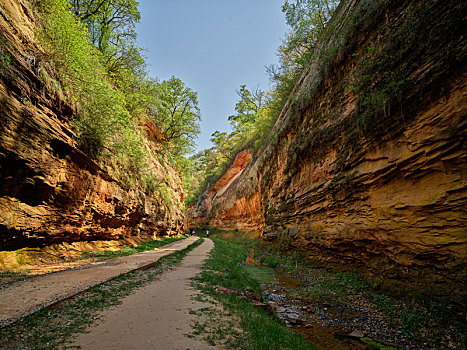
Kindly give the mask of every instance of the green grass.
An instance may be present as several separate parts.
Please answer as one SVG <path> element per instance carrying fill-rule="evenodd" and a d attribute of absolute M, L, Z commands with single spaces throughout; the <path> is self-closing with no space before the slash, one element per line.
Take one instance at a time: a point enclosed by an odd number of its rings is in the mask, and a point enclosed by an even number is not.
<path fill-rule="evenodd" d="M 367 337 L 363 337 L 362 339 L 361 337 L 361 341 L 367 344 L 371 345 L 375 348 L 381 350 L 398 350 L 398 348 L 386 345 L 373 340 L 373 339 Z"/>
<path fill-rule="evenodd" d="M 30 271 L 28 270 L 20 271 L 6 270 L 2 270 L 4 271 L 0 271 L 0 278 L 3 276 L 7 277 L 11 277 L 24 276 L 30 273 Z"/>
<path fill-rule="evenodd" d="M 260 260 L 261 263 L 265 263 L 266 264 L 272 268 L 276 269 L 279 265 L 284 263 L 284 261 L 283 259 L 271 256 L 272 257 L 267 256 L 269 257 L 261 257 Z"/>
<path fill-rule="evenodd" d="M 244 265 L 244 261 L 250 252 L 247 248 L 238 244 L 220 239 L 213 238 L 215 244 L 210 257 L 205 263 L 202 273 L 195 279 L 200 290 L 223 303 L 225 309 L 229 310 L 241 320 L 242 333 L 230 334 L 235 339 L 227 345 L 232 348 L 236 348 L 261 350 L 284 349 L 315 349 L 313 346 L 287 328 L 283 322 L 262 309 L 255 308 L 249 300 L 232 295 L 224 295 L 216 293 L 212 287 L 218 285 L 227 288 L 246 291 L 251 290 L 261 293 L 260 284 L 272 282 L 274 275 L 274 271 L 268 267 Z"/>
<path fill-rule="evenodd" d="M 271 284 L 275 282 L 276 280 L 274 271 L 272 269 L 265 266 L 260 266 L 244 265 L 246 266 L 242 266 L 245 271 L 247 274 L 249 279 L 251 280 L 255 280 L 261 283 L 267 284 Z"/>
<path fill-rule="evenodd" d="M 203 240 L 201 239 L 196 241 L 186 249 L 161 258 L 155 266 L 143 271 L 138 270 L 127 274 L 123 274 L 113 279 L 95 286 L 87 291 L 54 306 L 42 309 L 22 319 L 11 325 L 0 328 L 0 349 L 49 349 L 66 348 L 75 333 L 84 333 L 87 327 L 93 323 L 101 310 L 121 303 L 122 298 L 128 295 L 137 288 L 157 279 L 161 273 L 176 266 L 189 252 L 201 244 Z"/>
<path fill-rule="evenodd" d="M 184 235 L 180 237 L 165 237 L 161 239 L 145 242 L 135 247 L 130 247 L 126 246 L 119 250 L 115 251 L 95 250 L 97 251 L 87 251 L 83 252 L 81 258 L 85 259 L 90 258 L 101 258 L 106 259 L 126 256 L 141 252 L 148 251 L 179 240 L 186 238 Z"/>
<path fill-rule="evenodd" d="M 30 275 L 30 271 L 26 269 L 26 270 L 21 271 L 17 271 L 7 270 L 0 271 L 0 285 L 5 285 L 20 281 L 26 280 L 33 277 L 34 276 Z"/>
<path fill-rule="evenodd" d="M 211 228 L 214 237 L 222 238 L 239 245 L 245 250 L 254 249 L 257 260 L 271 267 L 289 274 L 304 282 L 303 286 L 298 287 L 289 293 L 290 297 L 303 300 L 304 302 L 329 304 L 334 305 L 346 305 L 353 295 L 357 294 L 364 298 L 368 303 L 374 305 L 375 312 L 382 312 L 392 328 L 404 335 L 416 343 L 424 343 L 439 344 L 445 336 L 444 330 L 449 329 L 455 330 L 456 340 L 465 347 L 467 346 L 467 333 L 465 325 L 465 315 L 452 304 L 420 292 L 415 294 L 407 293 L 404 298 L 392 295 L 381 288 L 377 280 L 371 281 L 354 272 L 335 272 L 318 268 L 309 260 L 296 252 L 285 252 L 277 245 L 269 245 L 260 240 L 250 238 L 248 234 L 240 232 L 228 232 Z"/>

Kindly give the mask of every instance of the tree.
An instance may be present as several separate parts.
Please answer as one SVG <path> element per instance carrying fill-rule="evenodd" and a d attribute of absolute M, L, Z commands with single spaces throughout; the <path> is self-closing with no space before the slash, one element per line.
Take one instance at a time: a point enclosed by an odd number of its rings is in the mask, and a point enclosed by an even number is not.
<path fill-rule="evenodd" d="M 172 76 L 169 80 L 154 84 L 152 94 L 153 99 L 150 103 L 148 109 L 148 113 L 164 135 L 165 142 L 170 144 L 173 151 L 177 154 L 185 154 L 190 152 L 194 147 L 194 139 L 200 131 L 199 123 L 201 119 L 198 104 L 197 93 L 186 87 L 181 80 Z"/>
<path fill-rule="evenodd" d="M 250 130 L 254 125 L 265 103 L 265 99 L 266 93 L 262 91 L 258 88 L 253 91 L 248 90 L 245 85 L 241 85 L 237 93 L 241 100 L 235 105 L 236 114 L 228 117 L 228 119 L 234 129 L 234 133 L 241 133 Z"/>
<path fill-rule="evenodd" d="M 138 8 L 138 2 L 135 0 L 70 0 L 71 8 L 74 14 L 80 21 L 84 22 L 88 29 L 91 43 L 97 47 L 105 57 L 105 64 L 109 71 L 115 74 L 119 73 L 122 69 L 133 70 L 144 65 L 144 61 L 141 57 L 141 51 L 136 45 L 136 35 L 135 26 L 139 21 L 141 17 Z"/>
<path fill-rule="evenodd" d="M 227 157 L 230 150 L 229 144 L 230 136 L 225 132 L 215 131 L 211 136 L 210 140 L 213 144 L 215 148 L 224 158 Z"/>
<path fill-rule="evenodd" d="M 283 69 L 294 69 L 296 66 L 303 67 L 309 59 L 320 37 L 325 30 L 325 26 L 330 19 L 340 1 L 338 0 L 296 0 L 292 1 L 286 0 L 281 10 L 285 13 L 286 20 L 291 29 L 283 43 L 279 48 L 279 55 Z"/>

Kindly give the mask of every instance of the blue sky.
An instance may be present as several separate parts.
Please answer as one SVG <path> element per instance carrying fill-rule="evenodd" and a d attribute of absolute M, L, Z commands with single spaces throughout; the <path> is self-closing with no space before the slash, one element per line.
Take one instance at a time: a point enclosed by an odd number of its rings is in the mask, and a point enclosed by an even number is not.
<path fill-rule="evenodd" d="M 137 27 L 139 46 L 145 49 L 151 75 L 162 80 L 168 79 L 173 75 L 181 79 L 184 83 L 197 92 L 202 115 L 201 133 L 197 141 L 198 150 L 211 147 L 210 136 L 215 130 L 230 131 L 227 117 L 233 113 L 237 98 L 236 91 L 242 83 L 251 88 L 259 87 L 264 90 L 269 89 L 269 80 L 264 66 L 277 63 L 276 51 L 285 35 L 287 28 L 281 7 L 284 0 L 140 0 L 141 21 Z"/>

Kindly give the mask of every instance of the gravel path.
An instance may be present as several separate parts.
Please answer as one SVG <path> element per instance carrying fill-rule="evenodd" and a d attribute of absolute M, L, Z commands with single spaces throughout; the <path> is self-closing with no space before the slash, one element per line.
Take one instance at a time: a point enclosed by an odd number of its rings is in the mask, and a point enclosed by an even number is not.
<path fill-rule="evenodd" d="M 199 238 L 191 237 L 186 239 L 177 241 L 161 247 L 154 250 L 135 254 L 130 256 L 106 260 L 82 266 L 77 268 L 35 277 L 22 281 L 15 282 L 0 288 L 0 325 L 7 325 L 44 307 L 49 306 L 57 302 L 70 297 L 91 287 L 124 273 L 150 266 L 154 264 L 162 257 L 170 254 L 175 251 L 182 250 Z"/>
<path fill-rule="evenodd" d="M 217 349 L 201 341 L 185 336 L 192 331 L 190 324 L 196 317 L 193 311 L 213 305 L 194 300 L 194 296 L 198 293 L 190 285 L 190 279 L 199 273 L 203 262 L 214 245 L 211 240 L 205 239 L 204 243 L 188 254 L 178 267 L 162 274 L 160 279 L 137 290 L 122 300 L 122 305 L 103 311 L 99 318 L 99 324 L 89 329 L 89 333 L 79 334 L 73 346 L 81 346 L 83 350 L 90 349 L 162 349 L 166 350 L 177 349 L 188 350 L 203 349 Z"/>

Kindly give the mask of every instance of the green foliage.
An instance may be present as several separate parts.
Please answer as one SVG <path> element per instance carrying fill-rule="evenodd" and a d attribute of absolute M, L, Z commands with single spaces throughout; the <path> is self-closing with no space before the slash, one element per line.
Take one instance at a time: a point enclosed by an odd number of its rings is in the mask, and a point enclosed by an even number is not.
<path fill-rule="evenodd" d="M 228 117 L 229 120 L 233 128 L 235 133 L 247 132 L 249 130 L 254 127 L 256 120 L 260 117 L 265 100 L 265 93 L 259 89 L 252 91 L 248 90 L 245 85 L 241 85 L 237 93 L 240 98 L 235 107 L 236 114 Z"/>
<path fill-rule="evenodd" d="M 13 78 L 9 72 L 10 68 L 14 65 L 14 59 L 11 54 L 13 47 L 9 37 L 6 35 L 6 31 L 2 28 L 0 31 L 0 73 L 3 79 Z"/>
<path fill-rule="evenodd" d="M 1 53 L 0 51 L 0 70 L 4 70 L 11 66 L 12 59 L 11 61 L 11 56 L 7 53 Z"/>
<path fill-rule="evenodd" d="M 146 193 L 151 194 L 157 191 L 158 188 L 162 180 L 157 176 L 152 173 L 143 173 L 140 178 L 141 182 Z"/>
<path fill-rule="evenodd" d="M 381 350 L 399 350 L 398 348 L 390 346 L 389 345 L 380 343 L 372 339 L 367 337 L 363 337 L 362 339 L 361 337 L 361 341 L 372 346 L 373 348 Z"/>
<path fill-rule="evenodd" d="M 129 69 L 130 71 L 134 61 L 140 61 L 140 57 L 139 50 L 135 45 L 136 37 L 135 26 L 139 21 L 141 17 L 138 8 L 138 2 L 134 0 L 70 0 L 71 9 L 77 19 L 85 24 L 88 30 L 91 43 L 103 54 L 105 65 L 110 72 L 116 73 L 124 69 Z"/>
<path fill-rule="evenodd" d="M 8 69 L 12 63 L 12 60 L 10 55 L 4 48 L 3 44 L 0 44 L 0 71 Z"/>
<path fill-rule="evenodd" d="M 305 67 L 309 61 L 317 44 L 324 34 L 327 24 L 339 2 L 338 0 L 298 0 L 290 1 L 286 0 L 282 8 L 286 18 L 287 23 L 291 28 L 291 30 L 282 44 L 279 49 L 279 56 L 281 60 L 282 70 L 292 70 Z"/>
<path fill-rule="evenodd" d="M 0 327 L 0 349 L 49 349 L 70 348 L 70 344 L 78 333 L 86 333 L 86 328 L 93 325 L 101 312 L 107 308 L 121 304 L 122 299 L 140 287 L 157 280 L 164 271 L 172 269 L 177 266 L 188 253 L 204 241 L 200 239 L 191 244 L 187 249 L 170 254 L 159 259 L 156 265 L 143 271 L 139 270 L 120 275 L 110 280 L 95 286 L 66 300 L 51 307 L 42 309 L 10 325 Z"/>
<path fill-rule="evenodd" d="M 69 91 L 72 100 L 77 101 L 79 108 L 79 118 L 73 122 L 78 133 L 81 147 L 89 154 L 97 158 L 101 156 L 104 150 L 108 150 L 122 164 L 129 170 L 137 170 L 141 168 L 145 154 L 142 148 L 141 132 L 137 120 L 133 118 L 125 107 L 125 97 L 122 92 L 114 89 L 105 68 L 101 62 L 101 56 L 99 52 L 89 41 L 87 29 L 83 23 L 76 19 L 68 9 L 68 3 L 64 0 L 46 0 L 37 4 L 44 25 L 40 35 L 43 42 L 53 54 L 52 58 L 60 73 L 65 89 Z"/>
<path fill-rule="evenodd" d="M 465 329 L 465 314 L 463 310 L 451 303 L 443 301 L 422 292 L 406 293 L 394 296 L 381 288 L 380 280 L 368 280 L 358 273 L 346 272 L 334 272 L 327 268 L 315 267 L 310 259 L 296 251 L 292 253 L 284 252 L 278 244 L 271 246 L 260 240 L 252 239 L 247 233 L 241 232 L 231 233 L 211 226 L 212 236 L 232 243 L 241 244 L 246 253 L 250 249 L 254 249 L 255 255 L 261 262 L 272 262 L 279 271 L 284 271 L 301 280 L 305 284 L 290 291 L 289 295 L 294 299 L 299 299 L 308 303 L 313 302 L 344 306 L 351 300 L 353 295 L 358 295 L 376 310 L 383 314 L 393 329 L 416 342 L 431 344 L 433 348 L 439 348 L 440 342 L 445 340 L 445 329 L 455 330 L 455 341 L 464 344 L 467 337 Z"/>
<path fill-rule="evenodd" d="M 199 123 L 201 119 L 198 104 L 197 93 L 186 87 L 181 80 L 173 76 L 168 80 L 154 85 L 155 98 L 149 106 L 149 115 L 163 133 L 165 141 L 171 145 L 173 155 L 185 154 L 194 150 L 194 138 L 200 131 Z"/>
<path fill-rule="evenodd" d="M 268 141 L 274 143 L 278 141 L 277 134 L 272 132 L 273 127 L 284 106 L 290 98 L 292 90 L 301 74 L 304 67 L 309 63 L 312 53 L 325 34 L 326 25 L 338 4 L 338 0 L 300 0 L 290 1 L 286 0 L 282 9 L 291 28 L 290 32 L 278 51 L 280 62 L 279 66 L 270 65 L 267 69 L 274 86 L 269 92 L 248 89 L 245 85 L 241 85 L 237 92 L 239 99 L 235 107 L 235 114 L 228 117 L 233 130 L 230 134 L 217 131 L 212 134 L 211 140 L 213 147 L 194 156 L 193 160 L 199 165 L 192 176 L 190 189 L 186 201 L 187 206 L 191 206 L 198 201 L 207 188 L 215 183 L 229 167 L 238 153 L 245 149 L 250 149 L 254 156 L 258 155 Z M 326 60 L 333 61 L 338 49 L 332 48 L 326 55 Z"/>
<path fill-rule="evenodd" d="M 172 204 L 173 190 L 165 183 L 160 183 L 157 188 L 156 191 L 160 197 L 167 208 L 170 208 Z"/>
<path fill-rule="evenodd" d="M 195 155 L 191 159 L 196 164 L 191 175 L 191 185 L 186 201 L 187 206 L 193 205 L 207 188 L 214 183 L 222 176 L 232 163 L 239 152 L 245 149 L 250 149 L 254 155 L 264 144 L 268 137 L 275 121 L 275 116 L 269 107 L 272 102 L 269 95 L 260 89 L 252 90 L 247 89 L 246 85 L 242 85 L 238 91 L 239 100 L 235 108 L 236 114 L 232 115 L 228 117 L 233 129 L 231 133 L 215 131 L 210 138 L 214 146 Z"/>
<path fill-rule="evenodd" d="M 265 263 L 272 268 L 277 268 L 280 264 L 284 263 L 284 261 L 283 259 L 271 256 L 267 257 L 262 257 L 262 259 L 260 261 Z"/>
<path fill-rule="evenodd" d="M 110 173 L 126 187 L 137 186 L 149 193 L 157 192 L 166 205 L 170 205 L 170 194 L 168 189 L 160 185 L 162 180 L 152 173 L 147 164 L 148 150 L 153 155 L 158 153 L 162 155 L 162 164 L 171 163 L 184 174 L 189 168 L 189 161 L 184 158 L 184 154 L 192 150 L 194 137 L 198 134 L 200 117 L 196 93 L 184 85 L 182 81 L 174 77 L 162 82 L 147 75 L 145 62 L 135 42 L 136 36 L 135 25 L 140 19 L 137 0 L 45 0 L 35 2 L 35 6 L 43 25 L 37 34 L 50 55 L 50 62 L 44 63 L 53 65 L 59 79 L 55 80 L 45 71 L 40 72 L 42 79 L 46 84 L 62 90 L 69 102 L 75 104 L 78 112 L 72 122 L 78 137 L 78 144 L 82 150 L 106 166 Z M 143 119 L 154 126 L 162 136 L 154 140 L 155 144 L 145 140 L 145 130 L 141 127 Z"/>

